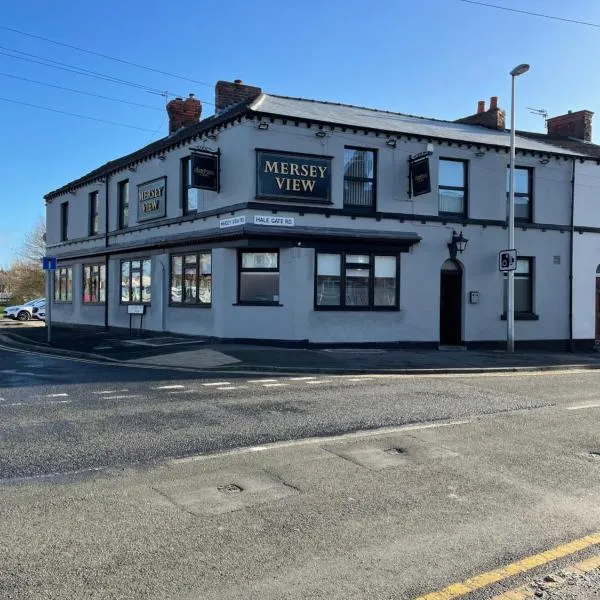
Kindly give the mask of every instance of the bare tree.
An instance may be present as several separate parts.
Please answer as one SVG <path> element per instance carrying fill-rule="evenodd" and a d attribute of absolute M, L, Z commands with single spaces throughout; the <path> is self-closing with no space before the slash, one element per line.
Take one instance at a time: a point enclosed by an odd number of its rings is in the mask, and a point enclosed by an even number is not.
<path fill-rule="evenodd" d="M 33 228 L 26 236 L 20 252 L 20 256 L 22 260 L 39 265 L 41 264 L 41 259 L 45 256 L 46 246 L 46 228 L 43 219 L 38 218 Z"/>

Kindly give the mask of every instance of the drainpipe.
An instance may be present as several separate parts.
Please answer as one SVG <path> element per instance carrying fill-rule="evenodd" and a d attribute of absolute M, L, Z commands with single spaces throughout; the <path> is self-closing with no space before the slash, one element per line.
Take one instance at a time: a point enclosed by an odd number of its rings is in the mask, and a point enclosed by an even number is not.
<path fill-rule="evenodd" d="M 108 330 L 109 304 L 109 266 L 108 253 L 109 213 L 109 176 L 107 173 L 105 176 L 105 226 L 104 239 L 106 252 L 105 253 L 105 291 L 104 314 L 104 326 L 106 330 Z"/>
<path fill-rule="evenodd" d="M 574 222 L 575 200 L 575 184 L 576 160 L 574 157 L 572 161 L 571 198 L 570 236 L 569 278 L 569 351 L 574 352 L 573 327 L 573 287 L 574 283 L 573 279 L 574 265 Z"/>

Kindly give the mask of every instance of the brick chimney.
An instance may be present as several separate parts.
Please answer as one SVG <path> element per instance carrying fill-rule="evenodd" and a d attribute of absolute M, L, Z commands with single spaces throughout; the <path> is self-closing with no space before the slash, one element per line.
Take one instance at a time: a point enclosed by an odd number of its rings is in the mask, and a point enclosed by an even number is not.
<path fill-rule="evenodd" d="M 250 102 L 259 96 L 262 92 L 261 88 L 243 84 L 242 80 L 236 79 L 233 83 L 225 81 L 218 81 L 215 87 L 215 112 L 217 115 L 234 106 L 243 102 Z"/>
<path fill-rule="evenodd" d="M 490 105 L 488 110 L 485 110 L 485 101 L 482 100 L 478 102 L 477 112 L 474 114 L 467 117 L 456 120 L 455 122 L 469 124 L 478 125 L 493 129 L 504 130 L 505 128 L 505 111 L 498 107 L 498 97 L 494 96 L 490 98 Z"/>
<path fill-rule="evenodd" d="M 592 118 L 594 113 L 588 110 L 582 110 L 575 112 L 569 111 L 564 115 L 548 118 L 546 122 L 547 123 L 548 135 L 555 136 L 560 136 L 576 138 L 584 141 L 591 142 L 592 138 Z"/>
<path fill-rule="evenodd" d="M 202 105 L 200 101 L 194 97 L 194 94 L 189 94 L 185 101 L 179 97 L 172 100 L 167 104 L 167 110 L 169 118 L 169 134 L 174 133 L 182 128 L 197 124 L 200 120 Z"/>

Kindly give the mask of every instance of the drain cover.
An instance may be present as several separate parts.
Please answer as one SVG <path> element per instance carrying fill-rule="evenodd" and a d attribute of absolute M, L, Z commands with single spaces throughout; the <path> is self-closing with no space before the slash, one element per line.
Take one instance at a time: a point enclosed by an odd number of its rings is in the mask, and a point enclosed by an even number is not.
<path fill-rule="evenodd" d="M 217 490 L 223 493 L 228 494 L 235 494 L 243 492 L 243 488 L 233 483 L 229 483 L 221 486 L 217 486 Z"/>
<path fill-rule="evenodd" d="M 398 447 L 395 447 L 387 449 L 384 451 L 386 454 L 393 455 L 399 455 L 407 453 L 405 452 L 407 451 L 403 448 Z"/>

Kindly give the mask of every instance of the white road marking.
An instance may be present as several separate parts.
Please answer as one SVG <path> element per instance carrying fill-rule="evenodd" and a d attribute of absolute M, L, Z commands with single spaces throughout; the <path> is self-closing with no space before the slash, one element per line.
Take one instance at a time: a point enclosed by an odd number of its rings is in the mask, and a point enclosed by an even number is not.
<path fill-rule="evenodd" d="M 381 428 L 354 432 L 335 436 L 306 438 L 302 439 L 270 443 L 258 446 L 243 447 L 230 450 L 222 451 L 175 459 L 170 460 L 172 464 L 191 462 L 219 457 L 260 452 L 283 448 L 315 444 L 319 445 L 356 439 L 379 436 L 386 436 L 410 431 L 437 428 L 467 424 L 472 422 L 469 420 L 458 420 L 456 421 L 449 421 Z"/>
<path fill-rule="evenodd" d="M 600 408 L 600 403 L 594 403 L 592 404 L 587 404 L 571 406 L 566 407 L 566 410 L 579 410 L 591 408 Z"/>
<path fill-rule="evenodd" d="M 331 381 L 325 380 L 317 380 L 315 381 L 306 381 L 305 383 L 310 385 L 311 384 L 321 384 L 326 383 Z"/>
<path fill-rule="evenodd" d="M 220 382 L 218 382 L 204 383 L 200 385 L 207 386 L 218 386 L 231 385 L 231 383 L 229 382 L 224 381 Z"/>
<path fill-rule="evenodd" d="M 266 383 L 275 382 L 278 380 L 276 379 L 255 379 L 253 380 L 247 380 L 248 383 Z"/>
<path fill-rule="evenodd" d="M 124 399 L 142 397 L 139 395 L 118 395 L 116 396 L 105 396 L 105 399 L 110 400 Z"/>
<path fill-rule="evenodd" d="M 174 384 L 176 385 L 167 385 L 152 387 L 149 389 L 158 390 L 182 389 L 186 386 L 178 384 Z"/>
<path fill-rule="evenodd" d="M 345 381 L 356 382 L 369 381 L 373 379 L 372 377 L 359 377 L 361 378 L 355 377 L 357 378 L 349 378 L 345 379 Z"/>
<path fill-rule="evenodd" d="M 289 385 L 290 384 L 282 383 L 267 383 L 262 385 L 264 386 L 262 387 L 280 387 Z"/>
<path fill-rule="evenodd" d="M 313 376 L 309 376 L 303 377 L 305 376 L 301 377 L 290 377 L 289 379 L 292 381 L 303 381 L 314 380 L 317 378 Z"/>
<path fill-rule="evenodd" d="M 214 389 L 221 390 L 228 390 L 245 389 L 248 387 L 246 386 L 230 386 L 232 385 L 225 387 L 218 387 Z"/>
<path fill-rule="evenodd" d="M 92 394 L 100 395 L 113 394 L 118 392 L 120 390 L 105 390 L 103 391 L 92 391 Z M 127 390 L 122 390 L 125 391 L 129 391 Z"/>
<path fill-rule="evenodd" d="M 53 394 L 48 394 L 45 396 L 49 398 L 60 397 L 68 397 L 69 394 L 65 393 L 57 393 Z"/>
<path fill-rule="evenodd" d="M 174 395 L 179 394 L 184 394 L 199 393 L 199 390 L 189 389 L 187 390 L 179 390 L 171 391 L 168 393 Z"/>

